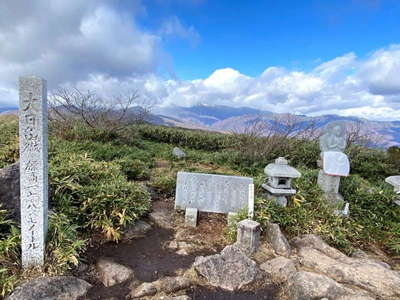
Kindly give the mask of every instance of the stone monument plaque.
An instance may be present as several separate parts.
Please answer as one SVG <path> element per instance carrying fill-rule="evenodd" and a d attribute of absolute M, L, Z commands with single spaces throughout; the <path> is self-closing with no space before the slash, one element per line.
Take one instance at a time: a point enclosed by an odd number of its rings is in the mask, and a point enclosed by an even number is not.
<path fill-rule="evenodd" d="M 44 254 L 47 229 L 48 191 L 48 164 L 47 149 L 48 145 L 47 126 L 47 98 L 46 81 L 35 77 L 21 77 L 19 83 L 20 88 L 19 125 L 20 147 L 20 189 L 21 211 L 21 235 L 22 263 L 23 267 L 42 265 L 44 262 Z"/>
<path fill-rule="evenodd" d="M 347 176 L 349 175 L 350 167 L 349 161 L 347 155 L 341 152 L 332 151 L 328 151 L 326 152 L 322 152 L 323 170 L 327 175 L 336 176 Z"/>
<path fill-rule="evenodd" d="M 253 179 L 248 177 L 218 175 L 198 173 L 178 172 L 177 177 L 177 181 L 175 203 L 175 209 L 197 208 L 199 211 L 221 213 L 237 212 L 242 209 L 248 207 L 250 211 L 254 211 L 254 207 L 249 207 L 249 184 L 253 184 Z"/>

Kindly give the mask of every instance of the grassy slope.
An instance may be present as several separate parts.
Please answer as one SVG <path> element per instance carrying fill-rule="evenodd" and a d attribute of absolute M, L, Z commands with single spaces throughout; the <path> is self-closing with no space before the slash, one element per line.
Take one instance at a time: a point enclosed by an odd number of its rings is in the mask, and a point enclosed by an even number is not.
<path fill-rule="evenodd" d="M 289 237 L 305 233 L 318 233 L 331 244 L 349 253 L 356 247 L 367 249 L 379 249 L 392 256 L 400 254 L 400 208 L 392 203 L 394 195 L 391 188 L 383 183 L 384 177 L 392 170 L 386 161 L 384 154 L 379 152 L 355 151 L 350 154 L 354 174 L 342 181 L 341 192 L 351 206 L 351 217 L 346 219 L 335 217 L 323 201 L 321 192 L 316 183 L 318 169 L 314 168 L 318 148 L 308 143 L 298 146 L 284 155 L 304 174 L 295 184 L 298 191 L 297 198 L 304 202 L 290 202 L 287 208 L 276 207 L 262 197 L 261 185 L 264 179 L 263 167 L 275 157 L 275 153 L 261 157 L 248 157 L 233 147 L 232 138 L 223 135 L 157 127 L 145 126 L 138 129 L 131 129 L 118 136 L 110 136 L 103 132 L 91 132 L 79 127 L 71 129 L 60 137 L 51 136 L 49 154 L 53 212 L 50 223 L 47 263 L 44 271 L 48 273 L 64 273 L 75 263 L 84 252 L 86 240 L 99 233 L 106 239 L 117 240 L 124 225 L 132 223 L 148 210 L 148 196 L 142 186 L 150 185 L 163 196 L 174 195 L 176 173 L 178 170 L 250 176 L 255 177 L 256 189 L 256 218 L 264 226 L 267 221 L 272 221 L 280 224 Z M 23 275 L 19 266 L 19 237 L 18 226 L 9 222 L 4 211 L 0 216 L 0 289 L 5 293 L 11 290 L 13 286 Z M 7 120 L 0 123 L 0 167 L 16 161 L 18 155 L 16 121 Z M 179 144 L 187 154 L 187 160 L 178 161 L 171 154 L 172 148 Z M 164 168 L 153 168 L 161 164 Z"/>

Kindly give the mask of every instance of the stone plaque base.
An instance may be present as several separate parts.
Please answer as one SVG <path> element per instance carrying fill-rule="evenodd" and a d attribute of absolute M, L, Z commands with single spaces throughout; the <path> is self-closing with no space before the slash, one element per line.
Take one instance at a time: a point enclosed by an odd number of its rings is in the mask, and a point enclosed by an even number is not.
<path fill-rule="evenodd" d="M 192 227 L 196 227 L 197 225 L 198 209 L 196 208 L 186 208 L 185 213 L 185 225 Z"/>
<path fill-rule="evenodd" d="M 318 180 L 318 184 L 323 192 L 330 194 L 338 194 L 339 192 L 340 178 L 340 176 L 332 176 L 327 174 L 322 170 L 319 171 Z"/>

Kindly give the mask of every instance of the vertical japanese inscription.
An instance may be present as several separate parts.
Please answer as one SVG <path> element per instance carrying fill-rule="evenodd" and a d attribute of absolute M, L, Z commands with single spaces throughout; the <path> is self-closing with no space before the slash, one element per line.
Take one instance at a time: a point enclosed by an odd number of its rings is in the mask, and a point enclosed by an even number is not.
<path fill-rule="evenodd" d="M 47 150 L 48 144 L 47 121 L 47 96 L 46 81 L 42 79 L 34 77 L 21 77 L 19 81 L 20 104 L 19 115 L 20 157 L 21 219 L 21 231 L 22 239 L 21 243 L 22 253 L 22 263 L 23 267 L 42 265 L 44 261 L 44 253 L 47 230 L 48 188 L 48 163 Z"/>

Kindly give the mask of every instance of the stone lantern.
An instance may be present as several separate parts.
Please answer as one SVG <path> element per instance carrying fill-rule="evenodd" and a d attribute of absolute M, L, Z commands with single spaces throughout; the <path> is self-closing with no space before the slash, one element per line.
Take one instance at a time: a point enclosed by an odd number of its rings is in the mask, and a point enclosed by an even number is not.
<path fill-rule="evenodd" d="M 291 183 L 292 179 L 301 177 L 301 173 L 294 168 L 288 165 L 287 159 L 280 157 L 275 160 L 275 163 L 268 164 L 265 168 L 264 172 L 267 176 L 267 182 L 261 186 L 267 191 L 267 197 L 275 202 L 279 205 L 283 207 L 287 207 L 287 196 L 290 196 L 296 194 L 296 190 L 292 188 Z"/>

